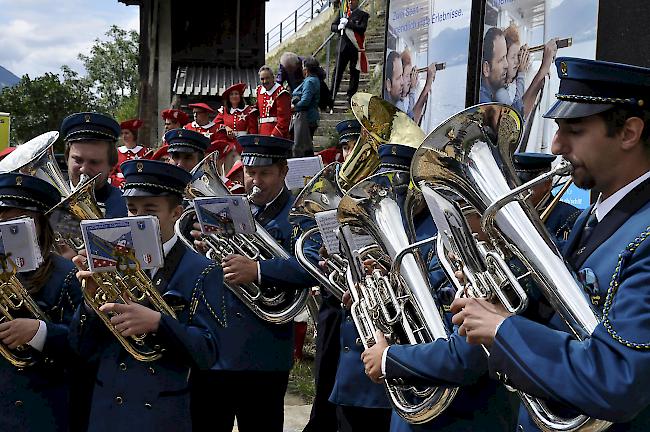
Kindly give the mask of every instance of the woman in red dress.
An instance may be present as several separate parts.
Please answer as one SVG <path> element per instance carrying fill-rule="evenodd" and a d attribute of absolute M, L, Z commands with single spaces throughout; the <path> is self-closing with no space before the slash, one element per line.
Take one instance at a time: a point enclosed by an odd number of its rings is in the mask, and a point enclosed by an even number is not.
<path fill-rule="evenodd" d="M 111 185 L 121 188 L 124 178 L 120 168 L 121 163 L 128 160 L 142 158 L 148 150 L 148 148 L 137 144 L 138 129 L 143 125 L 143 121 L 139 119 L 132 119 L 123 122 L 120 124 L 121 130 L 121 138 L 123 145 L 118 148 L 118 161 L 110 176 L 110 181 Z"/>
<path fill-rule="evenodd" d="M 226 89 L 222 95 L 223 103 L 222 107 L 218 109 L 218 114 L 215 119 L 215 124 L 219 126 L 219 131 L 212 140 L 211 146 L 208 148 L 207 153 L 217 150 L 220 152 L 220 162 L 222 162 L 222 175 L 228 173 L 239 159 L 239 155 L 241 152 L 241 147 L 237 141 L 237 137 L 249 134 L 257 134 L 258 130 L 258 112 L 255 106 L 247 105 L 244 100 L 243 94 L 246 87 L 246 83 L 238 83 Z"/>

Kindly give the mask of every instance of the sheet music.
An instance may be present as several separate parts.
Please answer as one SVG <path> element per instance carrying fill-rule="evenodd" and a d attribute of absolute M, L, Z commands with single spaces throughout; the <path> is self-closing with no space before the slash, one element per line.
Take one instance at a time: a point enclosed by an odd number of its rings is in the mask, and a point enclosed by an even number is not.
<path fill-rule="evenodd" d="M 315 214 L 315 219 L 320 232 L 323 244 L 330 255 L 339 253 L 339 241 L 336 235 L 336 231 L 340 225 L 337 218 L 337 209 L 324 211 Z"/>
<path fill-rule="evenodd" d="M 287 160 L 288 166 L 288 173 L 285 180 L 288 189 L 292 190 L 295 189 L 301 189 L 318 173 L 323 169 L 323 163 L 320 156 L 315 156 L 311 157 L 293 158 Z"/>

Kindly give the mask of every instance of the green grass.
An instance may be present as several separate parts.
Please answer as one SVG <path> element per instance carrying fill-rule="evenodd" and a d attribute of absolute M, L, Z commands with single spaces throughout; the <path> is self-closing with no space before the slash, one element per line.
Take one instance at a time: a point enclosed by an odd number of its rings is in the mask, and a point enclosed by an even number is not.
<path fill-rule="evenodd" d="M 299 395 L 308 403 L 312 403 L 315 395 L 314 372 L 314 363 L 313 358 L 309 358 L 305 357 L 303 360 L 295 363 L 293 368 L 290 373 L 288 388 L 288 392 Z"/>

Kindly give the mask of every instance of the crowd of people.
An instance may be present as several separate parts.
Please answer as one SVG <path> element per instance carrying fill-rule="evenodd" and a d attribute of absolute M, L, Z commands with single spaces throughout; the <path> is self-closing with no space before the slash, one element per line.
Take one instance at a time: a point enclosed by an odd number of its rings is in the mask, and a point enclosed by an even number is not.
<path fill-rule="evenodd" d="M 300 354 L 305 325 L 292 320 L 266 320 L 259 308 L 272 308 L 304 291 L 321 297 L 316 323 L 315 396 L 305 432 L 647 430 L 650 426 L 648 317 L 650 184 L 650 68 L 556 56 L 555 39 L 546 44 L 542 64 L 527 90 L 522 75 L 529 69 L 528 52 L 515 27 L 489 29 L 484 37 L 480 98 L 493 104 L 466 108 L 466 130 L 445 123 L 437 129 L 446 144 L 415 164 L 428 142 L 418 126 L 436 67 L 427 69 L 427 84 L 418 98 L 414 93 L 417 71 L 408 52 L 388 54 L 384 98 L 356 92 L 367 16 L 352 0 L 349 16 L 336 19 L 331 28 L 344 38 L 333 89 L 336 95 L 345 64 L 351 66 L 350 101 L 361 109 L 337 124 L 338 145 L 320 152 L 343 195 L 356 188 L 342 171 L 371 172 L 355 181 L 376 181 L 353 198 L 368 211 L 396 211 L 411 218 L 401 221 L 419 247 L 418 268 L 435 310 L 419 311 L 438 316 L 446 336 L 417 344 L 398 331 L 385 335 L 380 315 L 395 313 L 392 325 L 417 326 L 401 316 L 418 316 L 404 291 L 408 275 L 395 273 L 396 252 L 371 235 L 373 259 L 359 259 L 360 250 L 332 252 L 325 247 L 325 237 L 301 235 L 317 227 L 316 220 L 294 211 L 297 200 L 285 184 L 289 159 L 314 155 L 313 140 L 325 96 L 331 98 L 322 68 L 314 58 L 284 52 L 276 75 L 270 66 L 261 66 L 253 104 L 246 101 L 247 83 L 235 83 L 222 93 L 219 107 L 199 100 L 182 109 L 162 110 L 165 132 L 160 142 L 144 143 L 137 138 L 142 119 L 121 122 L 97 112 L 71 113 L 60 126 L 70 187 L 66 188 L 29 166 L 0 174 L 0 222 L 26 217 L 33 219 L 42 260 L 36 270 L 24 273 L 0 272 L 0 378 L 1 431 L 198 431 L 239 432 L 283 432 L 285 399 L 290 371 Z M 574 303 L 565 304 L 567 288 L 527 270 L 543 258 L 514 255 L 498 273 L 492 266 L 458 261 L 454 253 L 443 259 L 429 242 L 436 233 L 477 254 L 489 247 L 517 250 L 509 236 L 496 236 L 481 217 L 483 195 L 453 188 L 459 183 L 470 189 L 470 177 L 484 183 L 523 184 L 551 171 L 557 155 L 570 165 L 574 185 L 594 192 L 594 204 L 582 212 L 552 194 L 552 178 L 533 184 L 508 208 L 529 209 L 535 231 L 549 252 L 549 272 L 562 267 L 580 289 Z M 92 272 L 85 249 L 61 236 L 50 215 L 65 202 L 74 213 L 75 195 L 92 184 L 98 218 L 157 217 L 164 265 L 135 276 L 123 268 L 114 271 L 128 283 L 144 283 L 155 295 L 130 294 Z M 202 159 L 218 151 L 216 171 L 228 193 L 246 195 L 260 237 L 253 240 L 281 251 L 267 259 L 231 247 L 232 236 L 218 237 L 224 256 L 216 258 L 197 220 L 181 223 L 194 198 L 187 190 L 206 174 Z M 492 178 L 482 171 L 504 147 L 493 145 L 512 138 L 532 109 L 554 60 L 561 83 L 555 102 L 544 116 L 557 124 L 551 154 L 509 153 L 510 161 L 492 164 L 513 179 Z M 417 205 L 412 215 L 384 200 L 388 195 L 400 204 L 417 195 L 411 175 L 424 165 L 434 173 L 457 169 L 458 178 L 445 178 L 437 193 L 455 197 L 453 209 Z M 514 274 L 525 295 L 520 314 L 508 308 L 509 295 L 484 295 L 471 284 L 487 281 L 490 273 Z M 334 205 L 328 177 L 308 186 L 310 212 Z M 372 231 L 369 220 L 348 210 L 363 235 L 384 231 L 399 238 L 402 231 L 390 221 Z M 444 396 L 425 411 L 421 406 L 409 411 L 429 389 Z M 339 279 L 318 278 L 314 269 L 327 273 L 336 259 L 345 274 Z M 439 231 L 435 223 L 458 214 L 458 232 Z M 261 295 L 247 302 L 238 287 L 256 287 Z M 32 300 L 42 312 L 29 314 L 17 296 Z M 371 294 L 363 282 L 371 279 L 387 285 Z M 371 136 L 386 139 L 376 148 L 366 145 Z M 368 338 L 366 321 L 381 329 Z M 479 161 L 474 145 L 488 150 Z M 400 130 L 367 131 L 367 125 Z M 335 282 L 344 285 L 343 294 L 330 288 Z M 586 304 L 588 308 L 575 315 L 575 304 Z M 401 399 L 394 393 L 403 391 L 414 399 Z M 496 213 L 496 227 L 507 215 Z M 7 264 L 9 255 L 2 252 L 0 263 Z M 402 294 L 390 297 L 387 286 Z M 512 294 L 503 282 L 500 293 Z M 388 188 L 400 179 L 403 187 Z"/>

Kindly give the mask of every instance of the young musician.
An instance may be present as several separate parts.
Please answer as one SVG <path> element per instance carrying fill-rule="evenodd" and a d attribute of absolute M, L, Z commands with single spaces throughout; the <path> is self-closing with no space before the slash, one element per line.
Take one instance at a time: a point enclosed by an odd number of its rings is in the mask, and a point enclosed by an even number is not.
<path fill-rule="evenodd" d="M 212 369 L 193 375 L 192 392 L 192 412 L 195 425 L 206 425 L 197 430 L 221 432 L 232 430 L 235 417 L 240 432 L 257 431 L 281 432 L 283 428 L 284 400 L 293 353 L 293 323 L 277 324 L 264 321 L 256 315 L 230 291 L 225 290 L 225 301 L 229 317 L 228 326 L 217 330 L 216 337 L 217 344 L 224 347 Z M 242 158 L 245 188 L 250 197 L 251 207 L 255 219 L 287 252 L 292 250 L 292 234 L 294 230 L 287 218 L 294 199 L 284 184 L 288 169 L 286 160 L 289 156 L 292 142 L 282 138 L 257 135 L 245 135 L 238 139 L 243 148 Z M 316 283 L 293 257 L 289 259 L 278 258 L 256 261 L 234 253 L 225 257 L 221 263 L 224 273 L 224 281 L 234 285 L 257 282 L 264 292 L 281 295 L 285 289 L 307 289 Z M 317 249 L 312 253 L 316 262 Z"/>
<path fill-rule="evenodd" d="M 36 363 L 26 367 L 15 367 L 6 358 L 0 357 L 0 379 L 3 389 L 0 393 L 0 431 L 69 431 L 69 389 L 66 370 L 70 365 L 71 352 L 68 348 L 68 325 L 81 298 L 79 283 L 74 276 L 75 268 L 71 262 L 52 252 L 54 233 L 44 212 L 59 203 L 60 195 L 56 188 L 41 179 L 24 175 L 0 173 L 0 221 L 24 216 L 31 217 L 35 221 L 41 255 L 45 261 L 33 272 L 15 274 L 17 278 L 47 318 L 39 319 L 32 316 L 16 316 L 17 311 L 8 309 L 14 317 L 13 321 L 4 319 L 0 325 L 0 342 L 11 351 L 22 350 L 22 354 L 30 353 Z"/>
<path fill-rule="evenodd" d="M 84 303 L 77 310 L 71 328 L 71 344 L 85 358 L 98 358 L 99 364 L 92 400 L 89 431 L 146 431 L 163 430 L 192 431 L 188 382 L 189 376 L 198 370 L 210 368 L 218 357 L 215 338 L 216 326 L 227 326 L 235 317 L 226 313 L 223 303 L 222 272 L 220 268 L 184 246 L 174 233 L 174 224 L 182 212 L 182 198 L 185 186 L 190 180 L 190 174 L 181 168 L 157 161 L 133 160 L 124 163 L 121 168 L 125 176 L 124 192 L 131 216 L 153 215 L 158 218 L 165 259 L 164 266 L 152 272 L 152 284 L 175 311 L 178 319 L 162 314 L 147 304 L 129 303 L 107 303 L 101 306 L 102 313 L 109 314 L 115 330 L 125 337 L 146 334 L 156 338 L 163 350 L 161 359 L 149 362 L 139 362 L 127 352 L 90 307 Z M 86 288 L 91 294 L 98 288 L 86 268 L 85 257 L 77 256 L 74 260 L 80 270 L 76 277 L 86 282 Z"/>
<path fill-rule="evenodd" d="M 170 156 L 169 163 L 182 168 L 189 172 L 203 159 L 206 151 L 210 143 L 209 139 L 202 134 L 193 130 L 179 129 L 174 129 L 165 133 L 164 138 L 168 145 L 167 151 Z"/>
<path fill-rule="evenodd" d="M 542 322 L 508 314 L 501 306 L 474 299 L 457 299 L 452 306 L 455 323 L 460 326 L 459 335 L 466 336 L 469 343 L 486 345 L 490 348 L 489 371 L 496 378 L 507 377 L 508 384 L 529 394 L 561 405 L 559 412 L 571 418 L 579 413 L 616 423 L 611 430 L 647 430 L 650 425 L 650 400 L 647 389 L 650 384 L 650 357 L 648 333 L 650 270 L 650 250 L 648 222 L 650 215 L 650 170 L 649 133 L 650 69 L 620 64 L 572 58 L 557 58 L 556 65 L 561 81 L 556 103 L 545 115 L 554 119 L 559 127 L 553 140 L 552 151 L 566 158 L 574 166 L 573 179 L 578 187 L 600 191 L 597 201 L 579 217 L 563 251 L 570 265 L 584 280 L 584 294 L 593 305 L 600 322 L 584 341 L 578 341 L 557 314 Z M 520 410 L 520 430 L 538 430 L 527 411 Z"/>
<path fill-rule="evenodd" d="M 120 135 L 120 125 L 113 119 L 103 114 L 86 112 L 72 114 L 64 119 L 61 125 L 61 135 L 65 144 L 65 154 L 71 186 L 76 187 L 79 183 L 82 173 L 89 178 L 101 174 L 95 183 L 95 195 L 97 202 L 105 213 L 105 217 L 109 218 L 126 216 L 127 212 L 125 202 L 119 189 L 109 184 L 108 177 L 113 167 L 117 164 L 118 158 L 115 144 Z"/>

